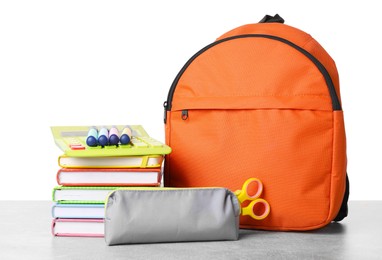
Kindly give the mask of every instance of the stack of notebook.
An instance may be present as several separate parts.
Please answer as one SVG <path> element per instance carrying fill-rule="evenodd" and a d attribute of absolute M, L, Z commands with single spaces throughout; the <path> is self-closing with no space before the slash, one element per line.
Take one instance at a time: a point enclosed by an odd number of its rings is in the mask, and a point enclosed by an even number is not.
<path fill-rule="evenodd" d="M 73 126 L 71 127 L 52 127 L 52 132 L 56 143 L 65 153 L 58 158 L 59 169 L 56 176 L 59 185 L 53 189 L 53 199 L 55 203 L 52 207 L 52 233 L 56 236 L 87 236 L 102 237 L 104 233 L 103 219 L 104 215 L 104 203 L 109 193 L 116 189 L 128 186 L 146 187 L 161 186 L 162 174 L 162 164 L 164 156 L 172 151 L 169 147 L 148 136 L 142 126 L 129 126 L 131 132 L 130 143 L 105 146 L 95 146 L 91 147 L 86 144 L 86 140 L 89 129 L 100 127 Z M 115 126 L 120 133 L 126 126 Z"/>

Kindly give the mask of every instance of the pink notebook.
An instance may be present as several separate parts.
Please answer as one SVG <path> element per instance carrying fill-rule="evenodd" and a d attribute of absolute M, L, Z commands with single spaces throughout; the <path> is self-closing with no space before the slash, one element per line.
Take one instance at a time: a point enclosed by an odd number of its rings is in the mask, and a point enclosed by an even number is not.
<path fill-rule="evenodd" d="M 53 219 L 52 224 L 52 233 L 54 236 L 73 237 L 104 237 L 104 219 Z"/>

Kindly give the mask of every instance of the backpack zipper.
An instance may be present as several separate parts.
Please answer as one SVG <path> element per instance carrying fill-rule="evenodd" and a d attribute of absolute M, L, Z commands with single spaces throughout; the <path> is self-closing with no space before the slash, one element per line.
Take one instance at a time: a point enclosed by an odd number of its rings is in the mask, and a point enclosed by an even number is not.
<path fill-rule="evenodd" d="M 182 115 L 181 116 L 182 120 L 187 120 L 188 118 L 188 110 L 182 110 Z"/>
<path fill-rule="evenodd" d="M 164 115 L 163 120 L 164 118 L 164 122 L 166 125 L 167 117 L 167 102 L 166 100 L 163 104 L 164 110 Z"/>
<path fill-rule="evenodd" d="M 336 93 L 334 85 L 332 80 L 328 72 L 324 66 L 310 53 L 304 49 L 297 45 L 283 38 L 271 35 L 261 34 L 245 34 L 243 35 L 238 35 L 222 39 L 214 42 L 206 46 L 196 53 L 190 58 L 179 72 L 173 82 L 171 86 L 169 91 L 167 100 L 164 105 L 165 113 L 164 121 L 166 124 L 166 112 L 171 110 L 173 96 L 177 85 L 181 77 L 185 71 L 196 58 L 203 53 L 214 46 L 224 42 L 236 39 L 245 38 L 265 38 L 282 42 L 292 47 L 303 54 L 314 63 L 323 76 L 327 85 L 332 102 L 332 106 L 333 110 L 342 110 L 337 93 Z"/>

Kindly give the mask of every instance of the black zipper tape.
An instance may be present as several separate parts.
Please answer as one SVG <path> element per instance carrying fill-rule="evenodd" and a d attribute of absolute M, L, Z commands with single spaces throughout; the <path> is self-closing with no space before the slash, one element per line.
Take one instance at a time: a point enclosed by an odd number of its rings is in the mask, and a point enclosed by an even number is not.
<path fill-rule="evenodd" d="M 170 111 L 171 109 L 173 96 L 177 85 L 181 77 L 185 71 L 196 58 L 203 53 L 214 46 L 227 41 L 243 38 L 265 38 L 282 42 L 292 47 L 303 54 L 314 63 L 323 76 L 327 85 L 331 99 L 332 103 L 332 110 L 342 110 L 341 105 L 332 80 L 328 72 L 324 66 L 310 53 L 304 49 L 297 45 L 283 38 L 271 35 L 261 34 L 245 34 L 243 35 L 239 35 L 226 38 L 216 41 L 206 46 L 196 53 L 190 58 L 179 72 L 173 82 L 171 86 L 169 91 L 166 105 L 164 110 Z"/>

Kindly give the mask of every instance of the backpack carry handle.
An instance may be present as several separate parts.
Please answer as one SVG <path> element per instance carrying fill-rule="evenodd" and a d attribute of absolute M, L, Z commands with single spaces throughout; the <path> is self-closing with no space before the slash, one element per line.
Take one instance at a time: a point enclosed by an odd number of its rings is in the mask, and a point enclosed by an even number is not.
<path fill-rule="evenodd" d="M 260 23 L 284 23 L 284 20 L 280 15 L 276 14 L 273 16 L 269 15 L 265 15 L 259 22 Z"/>

